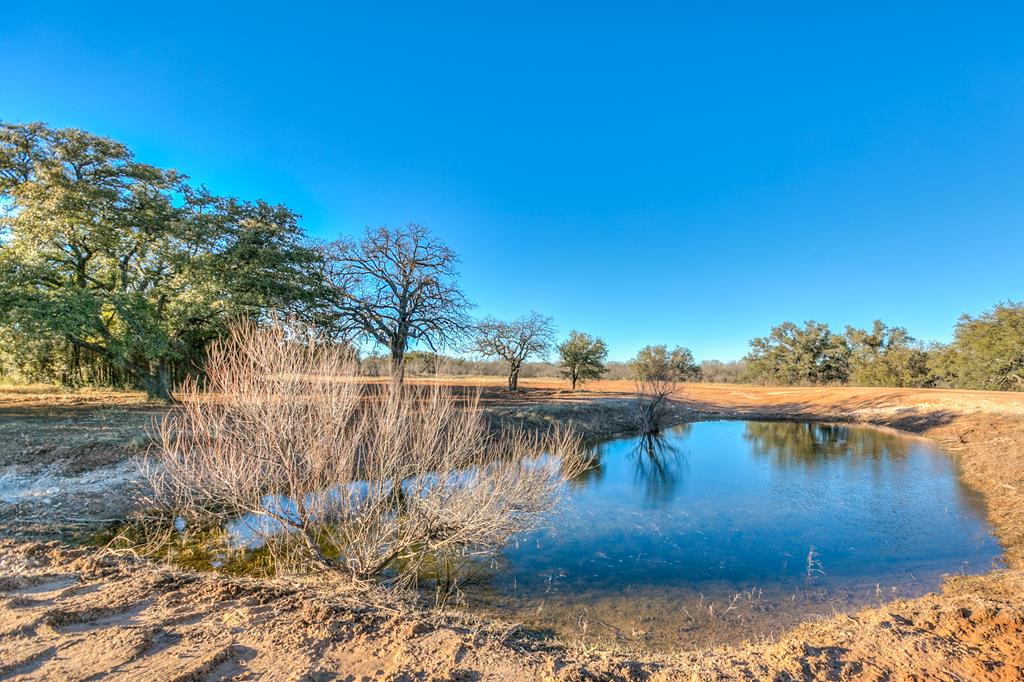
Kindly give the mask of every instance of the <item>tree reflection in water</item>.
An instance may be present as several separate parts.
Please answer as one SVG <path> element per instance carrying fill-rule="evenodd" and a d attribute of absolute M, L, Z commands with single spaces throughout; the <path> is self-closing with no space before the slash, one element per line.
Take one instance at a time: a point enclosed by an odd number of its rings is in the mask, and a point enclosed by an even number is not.
<path fill-rule="evenodd" d="M 671 500 L 687 468 L 686 456 L 680 445 L 692 429 L 692 424 L 681 424 L 658 434 L 639 436 L 628 456 L 633 462 L 634 480 L 644 489 L 647 500 L 652 503 L 663 503 Z M 590 452 L 591 465 L 572 479 L 569 484 L 577 489 L 598 484 L 604 480 L 608 472 L 603 461 L 609 448 L 618 448 L 621 441 L 610 441 L 594 446 Z"/>
<path fill-rule="evenodd" d="M 693 426 L 686 424 L 673 429 L 670 438 L 660 433 L 645 435 L 639 438 L 636 445 L 630 454 L 634 462 L 634 478 L 637 483 L 643 486 L 648 503 L 663 503 L 671 500 L 687 469 L 686 456 L 679 445 Z"/>
<path fill-rule="evenodd" d="M 746 422 L 744 439 L 750 443 L 753 454 L 772 457 L 779 466 L 796 465 L 811 466 L 828 458 L 847 456 L 863 459 L 902 458 L 907 455 L 909 445 L 907 440 L 878 429 L 850 427 L 842 425 L 808 422 L 763 421 L 759 422 Z"/>

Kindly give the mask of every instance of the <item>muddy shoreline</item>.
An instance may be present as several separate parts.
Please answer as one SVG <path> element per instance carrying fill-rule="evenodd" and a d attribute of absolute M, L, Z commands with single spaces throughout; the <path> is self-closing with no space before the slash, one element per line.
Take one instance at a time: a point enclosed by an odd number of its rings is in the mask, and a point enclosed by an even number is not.
<path fill-rule="evenodd" d="M 143 672 L 161 679 L 387 679 L 921 679 L 1024 679 L 1024 399 L 982 393 L 872 389 L 766 389 L 750 387 L 687 387 L 671 410 L 671 423 L 719 419 L 792 419 L 871 424 L 931 438 L 958 460 L 966 483 L 984 494 L 993 529 L 1004 548 L 1007 568 L 980 576 L 948 578 L 942 592 L 801 625 L 775 641 L 657 655 L 597 649 L 587 640 L 550 642 L 512 624 L 394 606 L 371 594 L 354 595 L 318 581 L 253 581 L 179 571 L 122 556 L 99 556 L 95 550 L 8 539 L 0 548 L 0 677 L 16 679 L 86 679 L 85 671 L 130 679 Z M 630 432 L 633 404 L 624 391 L 570 397 L 539 386 L 542 394 L 510 404 L 487 405 L 495 419 L 517 420 L 533 426 L 570 421 L 591 438 Z"/>

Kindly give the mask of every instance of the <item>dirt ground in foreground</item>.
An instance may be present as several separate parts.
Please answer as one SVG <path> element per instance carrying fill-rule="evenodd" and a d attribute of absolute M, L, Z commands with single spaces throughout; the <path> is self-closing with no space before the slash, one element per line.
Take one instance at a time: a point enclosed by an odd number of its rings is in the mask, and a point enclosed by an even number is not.
<path fill-rule="evenodd" d="M 145 425 L 161 411 L 134 394 L 106 393 L 55 394 L 44 389 L 0 392 L 0 528 L 10 539 L 0 541 L 0 679 L 204 679 L 482 680 L 901 679 L 1024 679 L 1024 394 L 910 389 L 774 388 L 697 384 L 683 387 L 672 410 L 674 420 L 793 417 L 871 423 L 931 437 L 959 461 L 966 482 L 984 493 L 994 531 L 1004 547 L 1007 568 L 974 577 L 949 577 L 942 592 L 799 626 L 776 641 L 658 655 L 596 650 L 585 640 L 556 643 L 538 640 L 511 624 L 393 606 L 373 593 L 354 594 L 316 581 L 257 581 L 183 572 L 122 556 L 101 555 L 95 550 L 29 540 L 32 525 L 123 512 L 108 504 L 91 509 L 88 499 L 122 497 L 131 483 L 130 462 L 145 445 Z M 538 423 L 571 421 L 593 436 L 628 430 L 631 417 L 630 382 L 595 382 L 576 395 L 554 380 L 523 380 L 524 391 L 514 396 L 499 388 L 501 378 L 451 381 L 458 386 L 483 389 L 483 402 L 498 418 Z"/>

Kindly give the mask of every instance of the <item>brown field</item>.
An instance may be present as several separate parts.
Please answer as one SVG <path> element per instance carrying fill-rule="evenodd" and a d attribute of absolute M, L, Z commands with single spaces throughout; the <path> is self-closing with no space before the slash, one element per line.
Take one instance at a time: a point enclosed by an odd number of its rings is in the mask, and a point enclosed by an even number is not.
<path fill-rule="evenodd" d="M 543 642 L 513 624 L 482 620 L 463 613 L 436 614 L 388 602 L 373 594 L 356 595 L 318 581 L 261 581 L 187 572 L 68 544 L 66 539 L 98 519 L 124 516 L 135 481 L 130 459 L 145 445 L 145 426 L 166 408 L 146 404 L 141 394 L 104 391 L 61 393 L 45 387 L 0 388 L 0 528 L 9 539 L 0 541 L 0 679 L 268 679 L 507 680 L 530 679 L 844 679 L 1024 679 L 1024 394 L 942 390 L 851 388 L 783 388 L 690 384 L 677 395 L 674 419 L 795 417 L 877 424 L 932 438 L 959 460 L 966 482 L 984 493 L 993 527 L 1004 548 L 1006 568 L 979 577 L 950 577 L 942 592 L 802 625 L 774 641 L 656 655 L 631 653 L 629 642 L 604 650 L 585 640 Z M 599 435 L 629 428 L 631 382 L 598 381 L 573 394 L 558 380 L 522 379 L 519 395 L 504 391 L 502 377 L 439 380 L 468 390 L 480 388 L 484 402 L 498 417 L 528 421 L 572 421 L 589 434 Z M 65 539 L 63 543 L 35 541 L 42 534 Z"/>

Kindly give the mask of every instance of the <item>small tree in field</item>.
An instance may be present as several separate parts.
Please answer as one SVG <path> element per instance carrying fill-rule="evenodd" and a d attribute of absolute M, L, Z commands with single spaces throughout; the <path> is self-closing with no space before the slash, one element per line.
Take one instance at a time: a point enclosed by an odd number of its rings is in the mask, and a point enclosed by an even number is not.
<path fill-rule="evenodd" d="M 510 322 L 505 322 L 492 318 L 486 318 L 478 324 L 475 342 L 475 349 L 484 356 L 501 358 L 509 364 L 508 389 L 514 391 L 518 389 L 518 379 L 523 362 L 531 356 L 546 356 L 554 341 L 554 327 L 551 318 L 532 311 L 530 314 Z"/>
<path fill-rule="evenodd" d="M 666 345 L 651 345 L 641 349 L 630 364 L 633 376 L 639 380 L 644 380 L 658 378 L 670 379 L 676 381 L 691 381 L 700 377 L 700 368 L 695 362 L 692 352 L 687 348 L 678 346 L 669 353 Z"/>
<path fill-rule="evenodd" d="M 604 364 L 608 351 L 605 342 L 599 338 L 573 330 L 570 334 L 569 338 L 558 347 L 563 377 L 570 379 L 572 390 L 575 391 L 579 382 L 600 377 L 606 370 Z"/>

